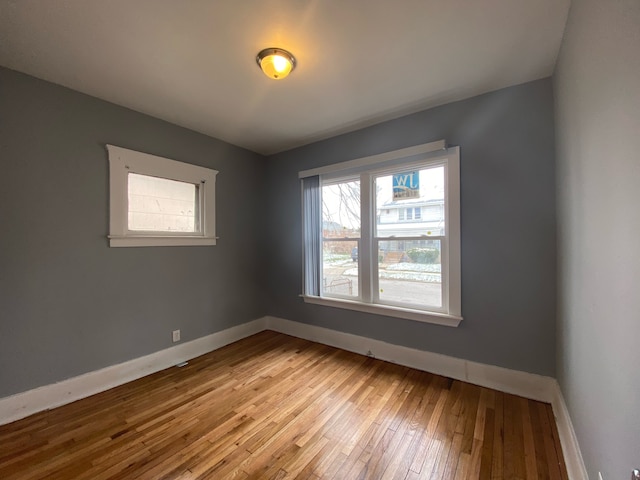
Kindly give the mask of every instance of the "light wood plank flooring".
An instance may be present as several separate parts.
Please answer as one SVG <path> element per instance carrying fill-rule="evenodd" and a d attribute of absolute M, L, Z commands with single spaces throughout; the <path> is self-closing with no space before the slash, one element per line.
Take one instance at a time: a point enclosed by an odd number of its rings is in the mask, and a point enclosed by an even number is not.
<path fill-rule="evenodd" d="M 168 369 L 89 398 L 0 427 L 0 478 L 4 480 L 57 479 L 285 479 L 560 479 L 567 478 L 551 406 L 273 332 L 266 331 L 191 361 L 187 367 Z"/>

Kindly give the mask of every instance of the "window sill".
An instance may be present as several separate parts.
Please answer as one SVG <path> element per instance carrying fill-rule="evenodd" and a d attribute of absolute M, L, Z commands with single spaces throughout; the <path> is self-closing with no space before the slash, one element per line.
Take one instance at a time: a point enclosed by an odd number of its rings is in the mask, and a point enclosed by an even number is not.
<path fill-rule="evenodd" d="M 216 245 L 217 237 L 187 236 L 108 236 L 110 247 L 142 247 L 165 246 L 205 246 Z"/>
<path fill-rule="evenodd" d="M 301 295 L 305 303 L 308 303 L 369 313 L 379 315 L 406 319 L 421 322 L 453 327 L 457 327 L 463 318 L 459 316 L 438 313 L 412 309 L 375 304 L 369 304 L 353 301 L 306 295 Z"/>

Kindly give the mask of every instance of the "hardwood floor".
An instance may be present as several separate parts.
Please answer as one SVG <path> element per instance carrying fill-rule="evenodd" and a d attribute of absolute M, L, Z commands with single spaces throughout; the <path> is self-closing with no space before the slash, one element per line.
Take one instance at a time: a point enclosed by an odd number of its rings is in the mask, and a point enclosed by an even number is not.
<path fill-rule="evenodd" d="M 56 479 L 282 479 L 287 478 L 310 479 L 567 479 L 566 471 L 550 405 L 453 380 L 273 332 L 263 332 L 191 361 L 187 367 L 168 369 L 80 401 L 0 427 L 0 478 L 5 480 Z"/>

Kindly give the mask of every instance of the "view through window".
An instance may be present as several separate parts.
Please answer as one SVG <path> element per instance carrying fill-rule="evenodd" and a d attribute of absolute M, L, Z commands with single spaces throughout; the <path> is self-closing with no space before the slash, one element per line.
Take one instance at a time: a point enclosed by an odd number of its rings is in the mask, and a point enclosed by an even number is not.
<path fill-rule="evenodd" d="M 359 267 L 358 256 L 361 228 L 360 179 L 345 179 L 337 182 L 324 184 L 322 190 L 323 279 L 322 286 L 322 292 L 327 295 L 359 298 Z"/>
<path fill-rule="evenodd" d="M 442 165 L 407 172 L 401 170 L 397 173 L 374 176 L 371 181 L 375 192 L 375 202 L 371 213 L 375 212 L 374 233 L 372 239 L 373 253 L 371 259 L 360 257 L 361 227 L 361 198 L 360 179 L 346 178 L 323 183 L 322 190 L 322 215 L 323 259 L 322 291 L 324 295 L 357 299 L 362 297 L 360 290 L 361 262 L 371 262 L 371 269 L 375 274 L 373 281 L 373 298 L 377 303 L 424 308 L 441 308 L 443 304 L 442 273 L 442 239 L 445 235 L 444 190 L 445 173 Z M 405 177 L 414 182 L 407 187 L 414 192 L 398 194 L 399 188 L 394 189 L 394 181 L 402 183 Z"/>
<path fill-rule="evenodd" d="M 199 186 L 195 184 L 133 173 L 128 174 L 128 229 L 132 231 L 179 232 L 199 232 L 198 218 L 199 192 Z"/>
<path fill-rule="evenodd" d="M 444 166 L 438 166 L 409 172 L 401 171 L 395 174 L 375 177 L 376 207 L 376 215 L 374 245 L 377 249 L 377 297 L 382 303 L 442 308 L 442 246 L 441 237 L 445 234 L 444 201 Z M 394 181 L 401 184 L 406 178 L 409 190 L 413 187 L 413 194 L 401 196 L 394 187 Z M 422 211 L 428 212 L 438 210 L 439 215 L 423 216 Z"/>

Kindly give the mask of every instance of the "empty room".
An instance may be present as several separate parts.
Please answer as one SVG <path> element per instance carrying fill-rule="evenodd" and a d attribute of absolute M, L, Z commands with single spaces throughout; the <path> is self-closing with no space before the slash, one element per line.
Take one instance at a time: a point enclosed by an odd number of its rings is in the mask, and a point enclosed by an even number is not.
<path fill-rule="evenodd" d="M 0 480 L 70 479 L 515 479 L 640 480 L 640 106 L 640 3 L 636 0 L 108 0 L 0 0 Z"/>

